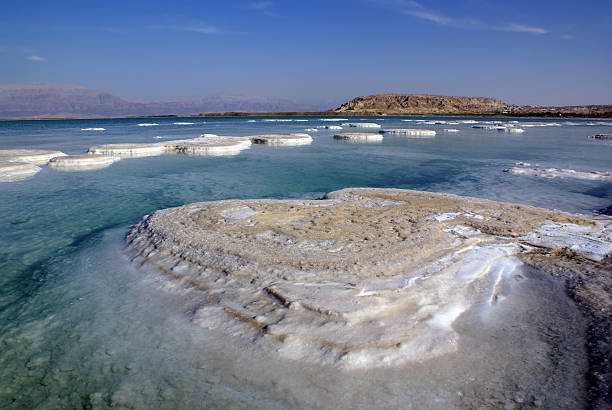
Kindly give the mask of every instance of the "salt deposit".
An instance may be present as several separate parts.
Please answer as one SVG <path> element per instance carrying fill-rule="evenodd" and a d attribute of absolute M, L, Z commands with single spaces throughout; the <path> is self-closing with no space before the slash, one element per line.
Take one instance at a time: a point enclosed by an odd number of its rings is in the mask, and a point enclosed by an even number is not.
<path fill-rule="evenodd" d="M 365 122 L 361 123 L 343 123 L 342 126 L 348 127 L 367 128 L 379 128 L 382 126 L 381 125 L 374 123 L 368 123 Z"/>
<path fill-rule="evenodd" d="M 454 133 L 459 132 L 459 130 L 457 129 L 446 129 L 444 130 L 445 132 Z"/>
<path fill-rule="evenodd" d="M 172 124 L 177 125 L 194 125 L 194 123 L 192 122 L 175 122 Z"/>
<path fill-rule="evenodd" d="M 332 130 L 337 130 L 344 129 L 340 126 L 332 125 L 330 126 L 325 126 L 324 128 Z"/>
<path fill-rule="evenodd" d="M 436 131 L 433 130 L 423 129 L 398 128 L 396 129 L 384 129 L 379 132 L 386 134 L 400 135 L 404 136 L 419 137 L 432 137 L 436 135 Z"/>
<path fill-rule="evenodd" d="M 606 140 L 612 140 L 612 134 L 597 134 L 589 136 L 589 138 L 595 139 Z"/>
<path fill-rule="evenodd" d="M 298 133 L 294 134 L 275 134 L 263 135 L 251 136 L 250 139 L 253 144 L 261 144 L 277 146 L 285 146 L 306 145 L 312 143 L 312 138 L 310 135 L 303 133 Z"/>
<path fill-rule="evenodd" d="M 117 156 L 113 156 L 97 154 L 86 154 L 84 155 L 75 155 L 58 157 L 54 158 L 49 162 L 48 166 L 52 169 L 60 171 L 90 171 L 105 168 L 120 160 L 121 158 Z"/>
<path fill-rule="evenodd" d="M 103 131 L 106 129 L 104 128 L 99 127 L 95 128 L 81 128 L 82 131 Z"/>
<path fill-rule="evenodd" d="M 0 150 L 0 161 L 17 162 L 24 162 L 36 165 L 44 165 L 48 163 L 50 159 L 60 156 L 67 155 L 60 151 L 33 149 L 13 149 L 11 150 Z"/>
<path fill-rule="evenodd" d="M 535 249 L 520 242 L 549 246 L 549 242 L 532 239 L 532 235 L 544 232 L 554 240 L 553 247 L 569 247 L 588 258 L 594 252 L 601 257 L 612 251 L 611 230 L 583 218 L 553 211 L 442 194 L 388 189 L 347 189 L 328 194 L 325 200 L 235 200 L 193 204 L 159 211 L 145 218 L 131 230 L 126 239 L 137 262 L 156 267 L 166 278 L 161 285 L 170 290 L 185 287 L 201 294 L 201 301 L 191 313 L 193 322 L 251 346 L 274 351 L 282 359 L 331 365 L 347 370 L 398 366 L 444 357 L 446 361 L 463 356 L 465 347 L 476 349 L 482 344 L 496 343 L 496 360 L 501 360 L 514 349 L 526 348 L 526 358 L 550 349 L 527 330 L 540 320 L 562 324 L 566 319 L 554 319 L 532 306 L 527 321 L 512 330 L 530 339 L 516 345 L 490 339 L 480 341 L 474 339 L 487 320 L 506 321 L 500 314 L 540 303 L 541 297 L 525 298 L 529 274 L 520 258 Z M 538 357 L 538 373 L 526 366 L 522 377 L 555 373 L 555 361 L 546 355 Z M 574 237 L 557 233 L 578 231 L 586 238 L 600 238 L 601 245 L 575 245 Z M 466 371 L 473 373 L 488 366 L 484 361 Z M 499 362 L 493 366 L 508 377 L 507 369 Z M 554 383 L 568 379 L 565 368 Z M 544 379 L 528 387 L 540 390 Z M 556 228 L 570 219 L 571 228 Z"/>
<path fill-rule="evenodd" d="M 241 151 L 250 147 L 251 141 L 246 137 L 210 136 L 212 137 L 203 137 L 187 140 L 171 141 L 170 144 L 165 144 L 167 148 L 175 148 L 176 152 L 189 155 L 215 156 L 226 155 L 236 155 Z"/>
<path fill-rule="evenodd" d="M 0 182 L 10 182 L 22 180 L 29 178 L 39 172 L 41 168 L 31 163 L 10 161 L 1 157 L 0 158 Z"/>
<path fill-rule="evenodd" d="M 163 143 L 121 143 L 117 144 L 106 144 L 89 148 L 88 153 L 103 155 L 125 157 L 136 157 L 155 156 L 160 155 L 166 152 L 166 149 Z"/>
<path fill-rule="evenodd" d="M 148 126 L 157 126 L 160 124 L 156 123 L 139 123 L 138 126 L 143 126 L 141 127 Z"/>
<path fill-rule="evenodd" d="M 322 121 L 326 121 L 330 122 L 339 121 L 348 121 L 348 119 L 346 118 L 323 118 L 319 120 Z"/>
<path fill-rule="evenodd" d="M 342 133 L 334 135 L 335 139 L 343 140 L 351 142 L 369 142 L 367 143 L 375 142 L 379 142 L 383 140 L 383 136 L 378 133 Z"/>

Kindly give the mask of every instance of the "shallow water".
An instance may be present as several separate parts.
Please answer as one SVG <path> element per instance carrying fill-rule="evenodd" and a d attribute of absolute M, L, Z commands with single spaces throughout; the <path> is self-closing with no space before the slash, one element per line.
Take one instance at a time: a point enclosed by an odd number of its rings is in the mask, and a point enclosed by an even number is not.
<path fill-rule="evenodd" d="M 254 146 L 234 157 L 193 157 L 174 155 L 123 160 L 100 171 L 64 173 L 45 168 L 31 179 L 0 185 L 0 407 L 104 406 L 161 407 L 251 407 L 324 406 L 334 402 L 343 407 L 410 404 L 431 407 L 441 403 L 451 407 L 476 405 L 491 400 L 512 400 L 516 397 L 493 399 L 449 368 L 470 368 L 470 363 L 496 357 L 494 346 L 482 342 L 494 338 L 508 344 L 521 342 L 495 319 L 496 312 L 478 318 L 483 334 L 474 334 L 474 311 L 467 312 L 454 324 L 458 329 L 465 323 L 465 353 L 459 363 L 439 361 L 418 363 L 413 367 L 348 373 L 332 369 L 306 368 L 269 357 L 254 357 L 246 347 L 233 345 L 189 322 L 193 302 L 188 296 L 159 291 L 153 276 L 131 267 L 124 253 L 123 237 L 131 224 L 155 210 L 192 202 L 234 198 L 317 198 L 330 191 L 351 186 L 389 187 L 448 192 L 585 213 L 612 204 L 612 182 L 518 176 L 501 172 L 520 161 L 543 167 L 567 168 L 583 171 L 612 171 L 612 145 L 585 136 L 609 131 L 610 125 L 583 125 L 526 128 L 523 134 L 474 129 L 469 125 L 451 125 L 461 131 L 449 135 L 442 130 L 448 125 L 417 125 L 394 118 L 366 118 L 387 127 L 412 127 L 437 129 L 437 138 L 419 140 L 386 135 L 381 144 L 353 144 L 332 139 L 333 130 L 312 131 L 313 145 L 281 148 Z M 208 133 L 231 135 L 295 132 L 327 124 L 314 117 L 307 122 L 246 122 L 252 118 L 169 119 L 135 119 L 35 121 L 0 121 L 0 149 L 27 148 L 59 149 L 68 154 L 79 154 L 96 144 L 125 142 L 156 142 Z M 524 385 L 503 387 L 514 395 L 568 407 L 572 398 L 548 398 L 529 387 L 547 384 L 536 376 L 496 377 L 493 361 L 472 378 L 489 378 L 501 385 L 519 380 Z M 536 328 L 567 344 L 559 353 L 564 360 L 582 361 L 579 348 L 566 341 L 567 328 L 542 322 Z M 533 290 L 542 286 L 556 293 L 562 292 L 534 271 L 516 298 L 527 297 L 525 307 L 538 302 Z M 563 317 L 582 328 L 574 308 L 569 304 L 549 307 L 551 317 Z M 537 370 L 539 355 L 529 358 L 519 351 L 506 360 L 509 375 L 517 375 L 516 363 L 528 361 Z M 519 310 L 504 313 L 503 319 L 519 327 L 527 312 Z M 467 353 L 470 342 L 484 347 L 476 357 Z M 427 374 L 426 383 L 405 373 Z M 157 122 L 160 126 L 140 127 L 141 122 Z M 80 131 L 101 126 L 106 131 Z M 195 122 L 191 125 L 173 125 L 178 121 Z"/>

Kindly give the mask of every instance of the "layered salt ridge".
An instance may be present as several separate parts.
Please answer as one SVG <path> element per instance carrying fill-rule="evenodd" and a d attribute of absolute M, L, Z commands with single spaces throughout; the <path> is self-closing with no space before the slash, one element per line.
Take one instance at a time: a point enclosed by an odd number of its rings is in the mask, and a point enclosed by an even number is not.
<path fill-rule="evenodd" d="M 368 143 L 375 142 L 381 142 L 383 139 L 383 135 L 376 133 L 341 133 L 334 135 L 334 139 L 342 140 L 352 142 L 364 142 Z"/>
<path fill-rule="evenodd" d="M 108 167 L 121 159 L 119 156 L 114 156 L 98 154 L 85 154 L 83 155 L 79 155 L 63 156 L 54 158 L 49 162 L 48 166 L 52 169 L 60 171 L 90 171 L 102 169 Z"/>
<path fill-rule="evenodd" d="M 612 172 L 590 171 L 578 171 L 570 169 L 546 168 L 512 167 L 503 171 L 516 175 L 521 175 L 548 178 L 550 179 L 555 178 L 571 178 L 589 180 L 596 180 L 605 181 L 612 180 Z"/>
<path fill-rule="evenodd" d="M 295 133 L 293 134 L 274 134 L 251 136 L 250 139 L 253 144 L 261 144 L 275 146 L 286 146 L 307 145 L 312 143 L 312 138 L 309 134 L 305 133 Z"/>
<path fill-rule="evenodd" d="M 547 247 L 574 246 L 574 237 L 559 235 L 555 224 L 571 223 L 582 236 L 595 237 L 606 244 L 596 248 L 600 255 L 610 249 L 610 230 L 585 219 L 560 212 L 449 195 L 390 189 L 346 189 L 328 194 L 325 200 L 241 200 L 200 203 L 159 211 L 145 218 L 131 230 L 126 239 L 137 261 L 158 267 L 168 278 L 162 283 L 169 288 L 186 287 L 201 294 L 201 300 L 194 312 L 193 322 L 243 340 L 273 346 L 281 357 L 303 361 L 331 363 L 344 368 L 362 368 L 395 365 L 411 361 L 419 361 L 458 351 L 459 338 L 453 324 L 466 311 L 512 302 L 513 287 L 522 276 L 523 266 L 520 257 L 531 249 L 527 244 L 536 242 L 531 235 L 545 232 L 554 242 L 539 241 L 539 245 Z M 590 256 L 594 247 L 580 246 L 574 249 L 579 255 Z"/>
<path fill-rule="evenodd" d="M 435 130 L 422 129 L 404 128 L 396 128 L 392 129 L 384 129 L 380 131 L 380 133 L 387 134 L 407 136 L 414 137 L 433 137 L 437 134 Z"/>

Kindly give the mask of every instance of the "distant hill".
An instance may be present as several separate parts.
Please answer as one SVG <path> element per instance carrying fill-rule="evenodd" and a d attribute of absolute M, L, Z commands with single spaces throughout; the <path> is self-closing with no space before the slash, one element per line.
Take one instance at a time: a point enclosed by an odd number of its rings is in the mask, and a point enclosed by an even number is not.
<path fill-rule="evenodd" d="M 284 112 L 293 111 L 320 110 L 320 107 L 303 106 L 281 98 L 262 96 L 216 96 L 194 99 L 165 102 L 156 102 L 144 103 L 127 101 L 111 94 L 98 92 L 81 86 L 72 85 L 41 83 L 25 83 L 23 84 L 8 84 L 0 85 L 0 118 L 46 118 L 69 117 L 100 117 L 150 115 L 166 115 L 195 114 L 217 112 Z"/>
<path fill-rule="evenodd" d="M 446 96 L 419 94 L 379 94 L 358 97 L 340 106 L 334 112 L 350 114 L 392 114 L 415 115 L 457 115 L 461 114 L 470 115 L 514 115 L 571 116 L 612 117 L 612 105 L 567 106 L 563 107 L 533 106 L 524 106 L 509 104 L 491 98 Z"/>

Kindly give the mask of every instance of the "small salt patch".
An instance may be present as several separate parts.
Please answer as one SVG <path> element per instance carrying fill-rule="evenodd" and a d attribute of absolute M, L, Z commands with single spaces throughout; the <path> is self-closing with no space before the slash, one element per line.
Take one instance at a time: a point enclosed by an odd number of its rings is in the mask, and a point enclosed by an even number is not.
<path fill-rule="evenodd" d="M 244 207 L 231 209 L 223 211 L 221 215 L 226 218 L 237 219 L 245 219 L 261 213 L 247 206 Z"/>

